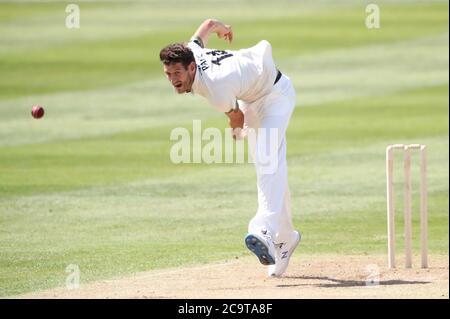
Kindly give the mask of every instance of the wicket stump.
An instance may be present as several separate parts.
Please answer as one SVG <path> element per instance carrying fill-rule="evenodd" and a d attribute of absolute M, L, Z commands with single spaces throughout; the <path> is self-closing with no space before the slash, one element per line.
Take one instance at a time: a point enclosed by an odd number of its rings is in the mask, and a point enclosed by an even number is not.
<path fill-rule="evenodd" d="M 428 268 L 428 254 L 427 239 L 428 235 L 427 224 L 427 195 L 426 172 L 427 161 L 426 156 L 426 145 L 414 144 L 406 145 L 400 144 L 389 145 L 386 149 L 386 166 L 387 188 L 387 219 L 388 223 L 387 227 L 388 231 L 388 264 L 389 268 L 395 268 L 395 223 L 394 200 L 393 173 L 394 173 L 393 150 L 398 149 L 403 150 L 404 158 L 404 224 L 405 246 L 405 268 L 412 268 L 412 216 L 411 211 L 412 207 L 411 202 L 412 197 L 411 190 L 411 149 L 418 149 L 420 152 L 420 223 L 421 245 L 421 268 Z"/>

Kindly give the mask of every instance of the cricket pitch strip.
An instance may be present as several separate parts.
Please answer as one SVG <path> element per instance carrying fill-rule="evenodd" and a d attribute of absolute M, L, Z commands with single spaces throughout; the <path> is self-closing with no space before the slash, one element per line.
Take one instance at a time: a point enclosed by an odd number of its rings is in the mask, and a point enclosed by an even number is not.
<path fill-rule="evenodd" d="M 328 299 L 341 298 L 370 299 L 381 298 L 385 299 L 398 298 L 449 298 L 449 255 L 430 255 L 429 268 L 423 270 L 416 262 L 411 269 L 400 268 L 388 269 L 386 257 L 382 255 L 344 256 L 340 255 L 299 255 L 293 256 L 285 276 L 278 278 L 267 277 L 266 272 L 267 268 L 259 264 L 256 258 L 248 256 L 219 263 L 181 268 L 149 271 L 122 278 L 85 283 L 81 282 L 78 289 L 55 288 L 11 297 L 16 298 L 139 298 L 235 299 L 272 298 L 295 299 Z M 417 255 L 413 260 L 419 260 Z"/>

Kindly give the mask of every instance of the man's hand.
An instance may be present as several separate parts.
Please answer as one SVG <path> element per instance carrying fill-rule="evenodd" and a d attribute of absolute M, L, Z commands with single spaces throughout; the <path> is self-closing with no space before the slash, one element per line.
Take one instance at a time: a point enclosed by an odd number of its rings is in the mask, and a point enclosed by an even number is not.
<path fill-rule="evenodd" d="M 226 25 L 219 21 L 216 21 L 216 27 L 215 25 L 216 30 L 211 32 L 216 32 L 218 38 L 222 39 L 222 38 L 231 43 L 233 38 L 233 34 L 232 29 L 230 25 Z"/>
<path fill-rule="evenodd" d="M 243 128 L 244 122 L 244 116 L 243 112 L 239 109 L 235 110 L 231 110 L 233 111 L 227 113 L 226 114 L 229 118 L 229 123 L 230 127 L 234 129 L 237 128 Z"/>
<path fill-rule="evenodd" d="M 244 125 L 244 116 L 243 112 L 239 109 L 234 110 L 230 111 L 232 112 L 224 113 L 228 116 L 229 120 L 229 124 L 233 131 L 238 128 L 242 129 Z M 236 135 L 234 134 L 233 133 L 233 138 L 236 139 Z"/>
<path fill-rule="evenodd" d="M 226 25 L 220 21 L 213 19 L 207 19 L 202 23 L 192 37 L 197 37 L 201 39 L 205 48 L 209 38 L 210 33 L 216 33 L 220 39 L 224 39 L 231 43 L 233 39 L 233 33 L 231 25 Z"/>

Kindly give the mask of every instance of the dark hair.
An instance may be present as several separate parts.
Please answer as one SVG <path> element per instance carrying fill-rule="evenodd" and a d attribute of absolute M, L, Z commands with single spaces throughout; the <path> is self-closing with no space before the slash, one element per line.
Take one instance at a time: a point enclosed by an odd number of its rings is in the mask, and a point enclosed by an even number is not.
<path fill-rule="evenodd" d="M 166 65 L 181 62 L 186 69 L 190 63 L 195 61 L 193 53 L 190 48 L 181 43 L 174 43 L 176 44 L 171 44 L 163 48 L 160 52 L 160 60 Z"/>

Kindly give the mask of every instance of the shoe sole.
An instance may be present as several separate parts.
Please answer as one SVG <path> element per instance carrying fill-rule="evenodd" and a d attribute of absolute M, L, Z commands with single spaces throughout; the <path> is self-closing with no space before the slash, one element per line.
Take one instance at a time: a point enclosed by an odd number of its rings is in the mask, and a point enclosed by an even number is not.
<path fill-rule="evenodd" d="M 271 265 L 275 264 L 275 259 L 269 253 L 269 249 L 264 241 L 254 235 L 250 234 L 248 234 L 245 239 L 245 243 L 248 249 L 254 253 L 258 258 L 261 264 L 266 265 Z"/>

